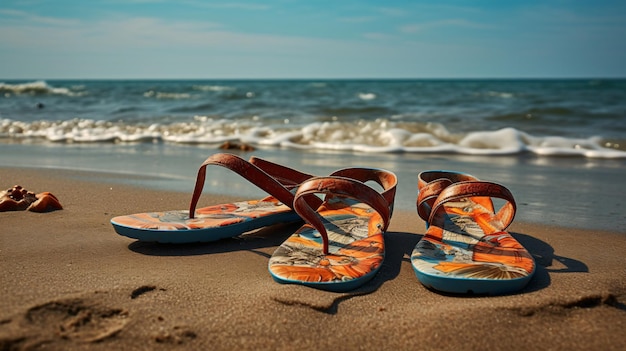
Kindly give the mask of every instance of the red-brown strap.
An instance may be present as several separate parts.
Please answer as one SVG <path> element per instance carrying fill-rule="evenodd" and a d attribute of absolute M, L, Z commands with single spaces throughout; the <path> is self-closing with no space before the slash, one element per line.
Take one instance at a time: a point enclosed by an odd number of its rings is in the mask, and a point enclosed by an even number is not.
<path fill-rule="evenodd" d="M 393 211 L 393 206 L 395 201 L 396 189 L 398 181 L 397 176 L 393 173 L 386 170 L 373 168 L 345 168 L 332 173 L 331 176 L 338 176 L 357 180 L 363 183 L 369 181 L 373 181 L 379 184 L 383 188 L 382 195 L 390 206 L 390 211 Z"/>
<path fill-rule="evenodd" d="M 466 181 L 479 181 L 476 177 L 468 174 L 450 171 L 423 171 L 418 176 L 418 195 L 416 203 L 418 215 L 427 222 L 429 219 L 434 202 L 442 191 L 448 186 L 454 183 Z"/>
<path fill-rule="evenodd" d="M 190 218 L 194 218 L 197 203 L 202 193 L 206 176 L 206 166 L 211 165 L 221 166 L 237 173 L 250 182 L 274 197 L 287 206 L 293 207 L 293 194 L 284 186 L 278 181 L 253 164 L 233 154 L 214 154 L 206 159 L 199 168 L 196 182 L 190 205 L 189 214 Z"/>
<path fill-rule="evenodd" d="M 322 220 L 322 216 L 315 209 L 310 206 L 310 197 L 316 197 L 316 194 L 323 194 L 335 196 L 348 197 L 369 205 L 373 209 L 380 214 L 383 220 L 383 226 L 382 231 L 386 230 L 390 222 L 392 205 L 377 191 L 360 181 L 348 178 L 335 176 L 319 177 L 312 178 L 306 181 L 299 187 L 294 200 L 294 209 L 304 220 L 315 228 L 319 232 L 322 237 L 324 254 L 329 254 L 329 245 L 327 232 Z"/>
<path fill-rule="evenodd" d="M 425 185 L 429 183 L 440 179 L 445 178 L 449 180 L 454 183 L 466 181 L 478 181 L 479 179 L 469 174 L 460 172 L 443 170 L 432 170 L 419 173 L 418 178 L 418 188 L 421 189 Z"/>
<path fill-rule="evenodd" d="M 279 182 L 293 193 L 296 191 L 298 186 L 307 179 L 314 177 L 314 175 L 304 173 L 288 167 L 263 159 L 254 156 L 250 158 L 250 162 L 278 181 Z M 317 208 L 321 205 L 323 201 L 315 196 L 309 199 L 311 207 Z"/>
<path fill-rule="evenodd" d="M 435 201 L 441 192 L 448 186 L 452 184 L 450 180 L 446 178 L 441 178 L 441 179 L 433 181 L 421 187 L 419 191 L 416 204 L 418 213 L 421 218 L 427 221 L 430 215 L 430 213 Z"/>
<path fill-rule="evenodd" d="M 377 183 L 384 189 L 382 194 L 392 207 L 394 203 L 397 183 L 397 176 L 393 173 L 385 170 L 373 168 L 353 167 L 338 170 L 330 174 L 330 176 L 337 176 L 354 179 L 364 183 L 368 181 L 373 181 Z M 314 176 L 267 160 L 255 157 L 251 157 L 250 162 L 277 180 L 282 184 L 289 189 L 299 186 L 300 184 Z M 309 204 L 312 208 L 316 208 L 320 206 L 322 202 L 318 197 L 309 197 Z"/>
<path fill-rule="evenodd" d="M 432 224 L 438 211 L 444 211 L 443 205 L 447 202 L 459 200 L 469 197 L 482 197 L 499 198 L 507 201 L 494 216 L 503 226 L 500 230 L 506 229 L 513 220 L 516 210 L 516 204 L 512 193 L 505 187 L 496 183 L 481 181 L 465 181 L 452 184 L 445 188 L 440 194 L 433 205 L 428 222 Z"/>
<path fill-rule="evenodd" d="M 250 162 L 256 166 L 288 188 L 296 187 L 297 186 L 306 180 L 313 177 L 313 175 L 307 174 L 285 166 L 263 159 L 254 156 L 250 158 Z"/>

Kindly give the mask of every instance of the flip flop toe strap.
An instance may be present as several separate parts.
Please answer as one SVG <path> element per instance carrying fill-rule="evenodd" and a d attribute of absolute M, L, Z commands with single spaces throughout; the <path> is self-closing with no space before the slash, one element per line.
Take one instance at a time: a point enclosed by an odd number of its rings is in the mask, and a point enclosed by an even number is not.
<path fill-rule="evenodd" d="M 302 218 L 319 232 L 323 240 L 323 250 L 326 255 L 329 251 L 328 246 L 328 237 L 326 229 L 324 225 L 322 216 L 314 209 L 310 205 L 311 201 L 308 198 L 316 196 L 316 194 L 322 194 L 352 198 L 368 205 L 380 214 L 383 220 L 383 232 L 388 228 L 391 215 L 391 206 L 383 196 L 374 189 L 357 180 L 343 177 L 330 176 L 328 177 L 316 177 L 308 180 L 301 184 L 296 193 L 294 201 L 294 209 Z"/>
<path fill-rule="evenodd" d="M 505 187 L 496 183 L 481 181 L 465 181 L 452 184 L 443 189 L 440 193 L 432 207 L 428 222 L 432 224 L 439 212 L 444 211 L 444 204 L 448 202 L 461 200 L 465 198 L 474 197 L 485 197 L 504 199 L 506 202 L 495 215 L 494 219 L 500 222 L 502 226 L 501 230 L 506 229 L 513 220 L 516 210 L 516 204 L 512 193 Z"/>
<path fill-rule="evenodd" d="M 393 173 L 382 169 L 358 167 L 351 167 L 340 169 L 330 174 L 330 176 L 336 176 L 354 179 L 362 182 L 373 181 L 379 184 L 385 190 L 381 193 L 390 204 L 394 204 L 397 182 L 397 176 Z M 303 182 L 316 176 L 310 174 L 304 173 L 282 165 L 263 159 L 256 157 L 251 157 L 250 162 L 277 180 L 287 188 L 297 187 Z"/>
<path fill-rule="evenodd" d="M 444 178 L 437 180 L 433 181 L 423 186 L 419 191 L 417 199 L 417 209 L 418 215 L 423 219 L 427 221 L 430 215 L 431 210 L 437 198 L 442 191 L 448 186 L 452 184 L 451 180 Z"/>
<path fill-rule="evenodd" d="M 383 196 L 390 206 L 390 211 L 393 211 L 393 207 L 395 200 L 396 189 L 398 181 L 395 174 L 386 170 L 373 168 L 368 168 L 357 167 L 353 168 L 347 168 L 336 171 L 330 175 L 348 178 L 360 181 L 360 182 L 364 183 L 368 181 L 373 181 L 379 184 L 383 189 L 381 195 Z"/>
<path fill-rule="evenodd" d="M 249 162 L 256 166 L 288 188 L 294 188 L 306 180 L 314 177 L 313 175 L 301 172 L 296 170 L 270 161 L 252 156 Z"/>
<path fill-rule="evenodd" d="M 441 192 L 450 185 L 455 183 L 467 181 L 479 181 L 476 177 L 468 174 L 450 171 L 425 171 L 418 174 L 418 191 L 419 191 L 416 203 L 417 207 L 417 211 L 419 215 L 423 220 L 428 221 L 435 201 Z"/>
<path fill-rule="evenodd" d="M 199 199 L 202 193 L 206 176 L 206 167 L 209 165 L 215 165 L 224 167 L 238 174 L 258 187 L 274 197 L 287 206 L 291 207 L 293 202 L 293 194 L 277 180 L 255 165 L 235 155 L 229 154 L 214 154 L 206 159 L 199 168 L 196 182 L 190 205 L 189 214 L 190 219 L 195 217 L 195 210 Z"/>

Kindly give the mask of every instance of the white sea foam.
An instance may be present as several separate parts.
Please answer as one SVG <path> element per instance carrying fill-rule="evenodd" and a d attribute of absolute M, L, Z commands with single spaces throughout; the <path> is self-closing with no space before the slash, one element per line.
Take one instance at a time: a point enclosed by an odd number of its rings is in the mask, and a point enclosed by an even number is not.
<path fill-rule="evenodd" d="M 450 153 L 474 155 L 513 155 L 527 152 L 542 156 L 577 156 L 591 158 L 626 158 L 626 151 L 614 148 L 606 148 L 603 139 L 596 137 L 582 139 L 551 136 L 534 136 L 511 127 L 492 131 L 479 131 L 464 133 L 452 133 L 443 125 L 435 123 L 425 123 L 393 122 L 383 119 L 372 121 L 360 121 L 352 123 L 335 121 L 310 123 L 305 125 L 296 125 L 292 123 L 269 125 L 257 120 L 237 121 L 197 117 L 194 121 L 165 124 L 131 124 L 122 122 L 100 121 L 85 119 L 76 119 L 61 121 L 46 121 L 26 122 L 0 119 L 0 139 L 18 140 L 37 139 L 53 142 L 78 142 L 82 143 L 107 142 L 162 142 L 186 144 L 220 144 L 226 141 L 240 142 L 261 146 L 314 150 L 353 151 L 375 153 Z"/>
<path fill-rule="evenodd" d="M 195 85 L 194 84 L 193 89 L 201 91 L 210 91 L 214 92 L 231 91 L 236 90 L 236 87 L 217 85 Z"/>
<path fill-rule="evenodd" d="M 496 131 L 485 131 L 469 133 L 458 142 L 458 146 L 465 149 L 467 153 L 478 154 L 484 153 L 489 154 L 493 153 L 508 154 L 512 154 L 521 152 L 525 150 L 525 145 L 522 140 L 522 136 L 520 132 L 513 128 L 506 128 Z"/>
<path fill-rule="evenodd" d="M 146 92 L 143 95 L 148 98 L 165 99 L 175 99 L 173 100 L 182 99 L 188 99 L 192 97 L 192 95 L 188 93 L 175 93 L 161 92 L 150 90 Z"/>
<path fill-rule="evenodd" d="M 372 93 L 359 93 L 358 96 L 361 100 L 372 100 L 376 98 L 377 97 L 376 94 Z"/>
<path fill-rule="evenodd" d="M 514 97 L 514 95 L 513 93 L 503 92 L 493 91 L 489 91 L 485 94 L 488 96 L 493 97 L 497 97 L 505 99 L 509 99 Z"/>
<path fill-rule="evenodd" d="M 44 81 L 34 81 L 32 82 L 15 84 L 11 84 L 0 82 L 0 93 L 7 97 L 14 95 L 31 94 L 29 95 L 48 94 L 72 96 L 81 96 L 87 93 L 84 91 L 73 91 L 67 88 L 61 87 L 53 87 L 49 85 Z M 85 88 L 83 87 L 75 90 L 81 90 Z"/>

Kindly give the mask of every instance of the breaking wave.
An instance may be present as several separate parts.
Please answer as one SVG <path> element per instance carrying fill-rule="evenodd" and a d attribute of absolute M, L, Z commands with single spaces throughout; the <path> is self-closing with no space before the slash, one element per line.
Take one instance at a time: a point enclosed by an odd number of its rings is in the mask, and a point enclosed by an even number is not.
<path fill-rule="evenodd" d="M 44 81 L 36 81 L 32 82 L 15 84 L 0 82 L 0 93 L 6 97 L 13 95 L 44 95 L 49 94 L 54 95 L 81 96 L 86 94 L 86 92 L 81 90 L 80 86 L 76 87 L 78 91 L 74 91 L 68 88 L 62 87 L 53 87 L 49 85 Z"/>
<path fill-rule="evenodd" d="M 476 155 L 511 155 L 525 153 L 546 156 L 576 156 L 592 158 L 626 158 L 626 140 L 609 140 L 598 137 L 582 138 L 578 139 L 559 136 L 536 136 L 510 127 L 492 131 L 452 132 L 443 124 L 430 122 L 397 122 L 384 119 L 369 121 L 346 122 L 332 121 L 310 123 L 303 125 L 295 125 L 286 120 L 281 124 L 268 124 L 255 120 L 237 121 L 196 116 L 193 121 L 164 124 L 158 123 L 133 123 L 83 119 L 25 122 L 6 119 L 0 119 L 0 140 L 7 142 L 19 142 L 36 140 L 59 143 L 136 142 L 161 142 L 179 144 L 220 144 L 226 142 L 238 142 L 260 147 L 280 147 L 298 149 L 377 153 L 446 153 Z"/>

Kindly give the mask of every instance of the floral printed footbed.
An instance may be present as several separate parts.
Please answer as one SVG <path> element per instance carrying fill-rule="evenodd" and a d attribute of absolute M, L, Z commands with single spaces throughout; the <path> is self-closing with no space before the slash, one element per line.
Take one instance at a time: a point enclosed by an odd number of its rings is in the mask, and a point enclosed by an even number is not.
<path fill-rule="evenodd" d="M 143 241 L 150 241 L 168 243 L 206 242 L 239 235 L 245 232 L 275 223 L 296 221 L 300 218 L 288 207 L 272 197 L 261 200 L 252 200 L 212 206 L 197 209 L 195 218 L 190 218 L 187 210 L 143 213 L 114 217 L 111 222 L 118 234 Z"/>
<path fill-rule="evenodd" d="M 383 262 L 384 256 L 384 243 L 382 230 L 383 220 L 379 214 L 366 205 L 359 203 L 348 206 L 343 202 L 337 201 L 324 204 L 318 211 L 324 218 L 329 240 L 329 254 L 324 255 L 322 238 L 318 231 L 308 224 L 302 227 L 279 247 L 269 261 L 269 269 L 272 275 L 283 282 L 290 282 L 308 284 L 319 287 L 325 284 L 344 282 L 374 274 Z"/>
<path fill-rule="evenodd" d="M 492 213 L 479 204 L 474 202 L 469 197 L 461 201 L 447 203 L 444 218 L 438 220 L 444 228 L 431 226 L 425 236 L 416 246 L 410 259 L 419 278 L 427 285 L 434 280 L 438 290 L 463 293 L 468 291 L 482 293 L 515 290 L 524 285 L 534 273 L 535 265 L 533 258 L 523 246 L 507 232 L 496 229 L 502 225 L 494 220 Z M 483 284 L 485 291 L 480 291 L 481 281 L 488 284 Z M 475 291 L 472 285 L 477 286 L 479 291 Z M 487 283 L 492 281 L 495 285 Z"/>
<path fill-rule="evenodd" d="M 245 221 L 250 219 L 263 217 L 271 214 L 291 211 L 290 208 L 275 201 L 270 201 L 250 200 L 252 201 L 238 202 L 228 204 L 211 206 L 197 209 L 195 218 L 189 218 L 189 211 L 185 210 L 147 213 L 142 213 L 116 217 L 113 219 L 116 224 L 139 229 L 154 230 L 186 230 L 203 229 L 228 225 Z"/>

